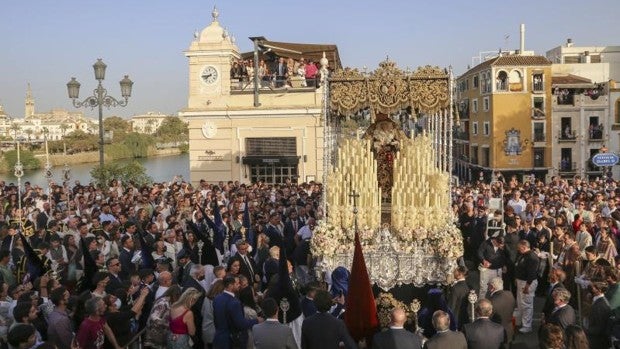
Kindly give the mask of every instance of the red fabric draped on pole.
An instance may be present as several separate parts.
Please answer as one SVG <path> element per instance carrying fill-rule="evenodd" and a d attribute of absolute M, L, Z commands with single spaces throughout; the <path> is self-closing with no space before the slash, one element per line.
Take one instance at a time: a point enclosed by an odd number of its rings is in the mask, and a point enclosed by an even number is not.
<path fill-rule="evenodd" d="M 358 342 L 364 338 L 369 345 L 372 341 L 372 337 L 378 329 L 379 324 L 376 305 L 359 238 L 357 231 L 355 234 L 355 247 L 346 303 L 345 322 L 351 336 Z"/>

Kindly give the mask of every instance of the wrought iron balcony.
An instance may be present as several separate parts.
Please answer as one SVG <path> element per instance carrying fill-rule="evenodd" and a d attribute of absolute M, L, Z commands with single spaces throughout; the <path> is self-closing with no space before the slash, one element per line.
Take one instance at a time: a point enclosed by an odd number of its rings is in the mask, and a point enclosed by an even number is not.
<path fill-rule="evenodd" d="M 576 162 L 566 161 L 560 161 L 558 164 L 559 173 L 560 172 L 577 172 L 577 169 Z"/>
<path fill-rule="evenodd" d="M 575 142 L 577 138 L 576 134 L 574 130 L 569 130 L 568 135 L 566 131 L 560 131 L 558 134 L 558 142 Z"/>

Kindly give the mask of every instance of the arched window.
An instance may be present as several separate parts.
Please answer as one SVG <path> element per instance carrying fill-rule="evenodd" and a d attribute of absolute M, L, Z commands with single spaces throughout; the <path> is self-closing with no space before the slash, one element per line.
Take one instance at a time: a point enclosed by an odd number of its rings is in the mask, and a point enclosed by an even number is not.
<path fill-rule="evenodd" d="M 496 90 L 501 91 L 507 91 L 508 89 L 508 76 L 506 72 L 504 71 L 500 71 L 497 73 L 496 82 Z"/>
<path fill-rule="evenodd" d="M 521 72 L 517 70 L 512 70 L 510 73 L 509 77 L 510 91 L 522 91 L 523 89 L 523 81 Z"/>

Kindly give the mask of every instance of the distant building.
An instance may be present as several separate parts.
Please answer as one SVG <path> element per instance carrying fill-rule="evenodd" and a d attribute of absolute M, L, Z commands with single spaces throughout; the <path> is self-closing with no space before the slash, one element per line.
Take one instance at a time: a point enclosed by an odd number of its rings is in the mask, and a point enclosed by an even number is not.
<path fill-rule="evenodd" d="M 614 81 L 620 81 L 620 46 L 575 46 L 569 38 L 565 44 L 554 48 L 546 52 L 546 57 L 553 62 L 552 69 L 553 78 L 552 89 L 553 94 L 552 127 L 554 131 L 553 157 L 554 173 L 564 177 L 583 176 L 597 177 L 603 174 L 602 169 L 593 165 L 590 159 L 605 147 L 608 151 L 618 153 L 620 149 L 620 117 L 617 112 L 620 101 Z M 620 174 L 620 169 L 614 169 L 616 179 Z"/>
<path fill-rule="evenodd" d="M 497 56 L 489 59 L 472 68 L 457 78 L 457 105 L 460 119 L 455 137 L 454 151 L 455 171 L 461 179 L 471 181 L 491 179 L 493 171 L 500 171 L 506 179 L 515 174 L 522 180 L 522 175 L 535 175 L 540 178 L 545 178 L 551 167 L 550 133 L 551 127 L 551 62 L 543 56 L 515 53 L 501 53 Z"/>
<path fill-rule="evenodd" d="M 98 134 L 98 120 L 84 117 L 83 113 L 78 111 L 70 111 L 60 108 L 55 108 L 47 112 L 39 113 L 35 112 L 35 102 L 30 85 L 28 84 L 25 100 L 24 118 L 13 118 L 0 111 L 0 135 L 12 139 L 18 139 L 22 141 L 42 141 L 44 138 L 44 130 L 47 129 L 48 133 L 48 139 L 53 140 L 60 140 L 65 135 L 79 129 L 87 133 Z"/>
<path fill-rule="evenodd" d="M 140 133 L 153 134 L 160 126 L 164 120 L 168 117 L 178 117 L 175 115 L 169 115 L 156 112 L 148 112 L 145 114 L 139 115 L 135 115 L 131 117 L 130 122 L 132 127 L 132 131 Z"/>

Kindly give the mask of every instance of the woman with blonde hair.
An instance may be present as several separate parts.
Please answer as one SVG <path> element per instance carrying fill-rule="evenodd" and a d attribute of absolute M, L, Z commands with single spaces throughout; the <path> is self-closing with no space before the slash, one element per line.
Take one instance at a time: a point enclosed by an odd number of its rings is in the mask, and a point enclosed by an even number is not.
<path fill-rule="evenodd" d="M 167 345 L 167 334 L 169 331 L 170 309 L 172 304 L 178 301 L 182 293 L 181 288 L 177 285 L 173 285 L 166 290 L 162 296 L 155 301 L 151 312 L 147 321 L 146 332 L 145 346 L 156 349 L 165 349 Z"/>
<path fill-rule="evenodd" d="M 190 343 L 190 336 L 195 336 L 196 330 L 194 316 L 191 308 L 201 296 L 201 292 L 194 288 L 188 288 L 181 296 L 178 301 L 171 305 L 169 325 L 170 333 L 168 334 L 167 347 L 169 349 L 186 349 L 192 347 Z"/>

